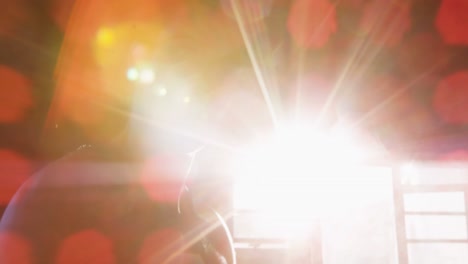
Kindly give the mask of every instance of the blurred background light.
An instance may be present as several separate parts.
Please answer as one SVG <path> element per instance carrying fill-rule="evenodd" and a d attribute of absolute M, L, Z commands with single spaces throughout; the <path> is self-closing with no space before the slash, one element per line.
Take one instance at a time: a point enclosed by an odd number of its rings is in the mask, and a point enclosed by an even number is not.
<path fill-rule="evenodd" d="M 97 34 L 97 40 L 96 38 L 97 44 L 101 47 L 106 47 L 112 45 L 115 39 L 114 34 L 114 33 L 111 29 L 107 28 L 100 28 Z"/>
<path fill-rule="evenodd" d="M 135 81 L 139 79 L 139 72 L 136 68 L 132 67 L 127 70 L 127 79 L 131 81 Z"/>
<path fill-rule="evenodd" d="M 163 97 L 161 96 L 166 96 L 168 92 L 166 88 L 163 86 L 158 86 L 157 89 L 157 95 Z"/>
<path fill-rule="evenodd" d="M 152 83 L 154 81 L 155 77 L 154 71 L 151 69 L 142 69 L 140 73 L 140 79 L 139 77 L 141 83 L 148 84 Z"/>
<path fill-rule="evenodd" d="M 134 67 L 132 67 L 127 70 L 127 79 L 132 82 L 137 81 L 141 82 L 143 84 L 150 84 L 154 82 L 155 78 L 155 74 L 153 70 L 149 68 L 138 69 Z"/>

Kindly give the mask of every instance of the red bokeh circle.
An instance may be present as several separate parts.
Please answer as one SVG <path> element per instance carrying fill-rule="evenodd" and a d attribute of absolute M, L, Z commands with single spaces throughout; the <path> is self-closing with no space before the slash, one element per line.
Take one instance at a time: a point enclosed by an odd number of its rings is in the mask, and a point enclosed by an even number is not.
<path fill-rule="evenodd" d="M 30 244 L 28 240 L 19 235 L 12 232 L 4 231 L 0 233 L 0 263 L 29 264 L 33 263 L 32 260 L 32 250 Z"/>
<path fill-rule="evenodd" d="M 95 230 L 89 229 L 90 230 L 85 230 L 72 234 L 65 239 L 60 246 L 56 258 L 56 264 L 88 263 L 105 264 L 111 264 L 116 262 L 112 242 L 102 234 Z"/>
<path fill-rule="evenodd" d="M 0 149 L 0 183 L 1 181 L 0 190 L 0 204 L 7 205 L 23 183 L 25 183 L 29 176 L 31 172 L 31 165 L 29 161 L 23 157 L 12 151 L 4 149 Z"/>
<path fill-rule="evenodd" d="M 331 35 L 337 31 L 337 27 L 335 6 L 327 0 L 295 0 L 292 5 L 288 18 L 287 25 L 290 34 L 297 45 L 304 48 L 321 48 L 326 45 Z"/>
<path fill-rule="evenodd" d="M 436 18 L 435 25 L 440 34 L 446 43 L 450 44 L 461 45 L 468 45 L 468 1 L 464 0 L 442 0 L 438 13 Z"/>
<path fill-rule="evenodd" d="M 0 78 L 1 82 L 0 89 L 0 123 L 8 123 L 19 122 L 24 118 L 26 113 L 33 105 L 33 100 L 30 80 L 20 73 L 13 69 L 4 65 L 0 65 Z"/>
<path fill-rule="evenodd" d="M 459 71 L 451 75 L 440 81 L 435 91 L 433 98 L 433 106 L 435 111 L 442 120 L 448 123 L 455 124 L 468 124 L 468 71 Z"/>

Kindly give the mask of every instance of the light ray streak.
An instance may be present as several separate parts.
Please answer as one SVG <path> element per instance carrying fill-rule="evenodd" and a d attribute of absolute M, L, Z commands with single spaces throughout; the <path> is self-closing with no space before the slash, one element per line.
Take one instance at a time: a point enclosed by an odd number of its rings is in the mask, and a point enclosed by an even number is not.
<path fill-rule="evenodd" d="M 303 75 L 304 71 L 304 67 L 305 51 L 303 48 L 299 48 L 298 55 L 297 53 L 298 61 L 297 65 L 296 86 L 296 98 L 295 117 L 297 118 L 298 114 L 300 114 L 299 111 L 299 106 L 300 98 L 302 94 L 302 90 L 303 86 L 302 84 L 301 77 Z M 315 31 L 312 36 L 313 39 L 320 31 L 325 25 L 325 23 L 329 17 L 332 13 L 332 10 L 330 10 L 317 27 Z M 306 29 L 305 25 L 306 19 L 304 19 L 301 28 L 305 30 L 302 31 L 303 35 L 301 36 L 304 38 L 306 34 L 305 28 Z M 304 9 L 301 14 L 302 16 L 306 16 L 307 10 L 308 9 Z"/>
<path fill-rule="evenodd" d="M 357 72 L 354 77 L 354 81 L 352 87 L 355 83 L 357 79 L 358 81 L 364 74 L 381 51 L 384 47 L 384 43 L 389 39 L 394 31 L 398 29 L 398 24 L 399 20 L 398 20 L 401 16 L 394 18 L 393 23 L 389 25 L 385 33 L 382 37 L 382 41 L 379 46 L 376 46 L 374 50 L 367 51 L 371 54 L 368 56 L 366 56 L 367 60 L 363 60 L 363 64 Z M 382 18 L 374 24 L 371 30 L 371 34 L 377 34 L 376 28 L 382 28 L 383 19 L 389 11 L 387 10 L 386 12 L 382 12 L 381 16 L 378 17 Z M 369 40 L 364 50 L 364 52 L 368 50 L 371 43 Z M 368 38 L 372 39 L 372 36 Z"/>
<path fill-rule="evenodd" d="M 198 134 L 188 132 L 187 130 L 177 129 L 161 122 L 156 121 L 145 117 L 141 115 L 120 109 L 118 107 L 103 103 L 92 99 L 88 99 L 87 101 L 93 104 L 103 108 L 111 111 L 116 114 L 130 118 L 144 123 L 151 126 L 152 128 L 156 128 L 173 133 L 177 135 L 189 138 L 197 141 L 201 143 L 222 148 L 231 151 L 236 151 L 234 147 L 222 142 L 217 141 Z M 82 95 L 87 96 L 84 98 L 92 98 L 90 94 L 82 93 Z"/>
<path fill-rule="evenodd" d="M 257 57 L 255 53 L 255 48 L 252 40 L 248 33 L 246 24 L 242 16 L 239 5 L 238 0 L 230 0 L 231 4 L 233 8 L 234 14 L 247 50 L 250 59 L 261 90 L 263 96 L 273 122 L 274 126 L 277 127 L 278 125 L 278 120 L 276 112 L 268 89 L 266 80 L 263 74 Z"/>
<path fill-rule="evenodd" d="M 413 80 L 411 81 L 405 86 L 397 90 L 392 94 L 385 100 L 380 103 L 361 117 L 359 120 L 352 124 L 352 127 L 356 127 L 360 125 L 366 121 L 368 119 L 383 109 L 388 105 L 394 100 L 397 98 L 427 76 L 434 72 L 440 65 L 441 64 L 435 64 L 431 69 L 417 77 Z"/>
<path fill-rule="evenodd" d="M 85 91 L 80 91 L 80 96 L 90 103 L 111 111 L 114 113 L 131 118 L 135 120 L 140 121 L 154 128 L 158 128 L 169 132 L 195 140 L 201 143 L 222 148 L 231 151 L 235 151 L 234 147 L 222 142 L 197 134 L 188 132 L 187 130 L 177 129 L 165 124 L 161 122 L 157 122 L 148 118 L 143 117 L 143 115 L 139 115 L 135 113 L 131 113 L 118 108 L 118 107 L 103 103 L 94 99 L 91 91 Z M 93 79 L 91 80 L 86 80 L 86 85 L 93 85 L 97 80 Z M 112 93 L 107 93 L 107 95 L 113 97 L 111 98 L 119 100 L 118 96 Z M 78 81 L 83 81 L 77 76 L 72 76 Z M 54 100 L 60 100 L 60 94 L 58 94 Z M 55 108 L 58 108 L 58 102 L 55 103 Z M 46 126 L 43 133 L 45 134 Z"/>
<path fill-rule="evenodd" d="M 138 115 L 134 113 L 131 114 L 116 107 L 106 106 L 107 108 L 116 113 L 127 116 L 136 120 L 141 121 L 150 126 L 154 128 L 162 129 L 162 130 L 170 132 L 180 136 L 186 137 L 197 141 L 200 143 L 222 148 L 231 151 L 236 151 L 235 147 L 229 145 L 225 143 L 214 140 L 198 134 L 187 132 L 187 130 L 177 129 L 161 122 L 157 122 L 148 118 L 143 117 L 142 115 Z"/>
<path fill-rule="evenodd" d="M 333 101 L 337 97 L 339 90 L 343 89 L 345 81 L 349 81 L 348 77 L 357 66 L 357 65 L 363 58 L 371 45 L 370 36 L 365 39 L 361 40 L 356 44 L 356 48 L 351 54 L 341 73 L 336 82 L 325 103 L 317 120 L 319 124 L 327 113 Z M 377 26 L 381 24 L 384 16 L 381 15 L 377 17 L 381 18 L 378 23 L 373 24 L 370 30 L 370 34 L 376 34 L 376 30 Z M 368 66 L 370 62 L 376 57 L 378 53 L 382 48 L 377 49 L 377 51 L 373 53 L 372 60 L 369 60 Z M 355 77 L 351 79 L 356 80 L 359 78 Z M 386 11 L 382 10 L 382 14 Z M 353 83 L 353 86 L 355 84 L 355 80 Z M 364 73 L 364 70 L 360 71 Z M 351 87 L 352 85 L 346 85 Z"/>
<path fill-rule="evenodd" d="M 218 221 L 213 221 L 213 223 L 203 223 L 192 229 L 187 235 L 188 239 L 186 243 L 176 251 L 170 255 L 168 259 L 163 263 L 168 263 L 180 254 L 187 250 L 194 245 L 203 238 L 220 226 L 224 227 L 224 223 L 218 219 L 221 217 L 216 211 L 212 210 L 213 213 Z M 224 218 L 229 219 L 233 217 L 234 213 L 232 212 L 225 215 Z M 235 256 L 233 259 L 234 260 L 233 264 L 236 264 Z"/>
<path fill-rule="evenodd" d="M 361 117 L 358 121 L 357 121 L 351 126 L 359 126 L 364 123 L 370 118 L 382 110 L 387 106 L 394 100 L 400 96 L 416 84 L 422 79 L 429 75 L 439 68 L 443 64 L 441 63 L 432 66 L 430 69 L 418 76 L 407 84 L 407 85 L 399 89 L 392 94 L 385 100 L 380 103 Z M 398 22 L 398 19 L 395 19 L 393 24 L 391 24 L 384 37 L 384 41 L 388 39 L 391 36 L 392 30 L 397 29 L 394 23 Z M 378 54 L 383 47 L 383 43 L 380 48 L 376 48 L 376 50 L 373 54 L 371 59 L 368 61 L 370 61 L 366 67 L 369 67 L 372 61 Z M 366 69 L 361 69 L 360 75 L 361 77 Z M 370 32 L 375 33 L 375 27 L 376 23 Z M 383 21 L 379 21 L 379 25 L 380 27 Z"/>
<path fill-rule="evenodd" d="M 302 48 L 298 48 L 296 55 L 297 57 L 297 66 L 296 71 L 297 69 L 296 80 L 296 88 L 295 109 L 295 116 L 296 120 L 299 116 L 300 108 L 300 101 L 302 94 L 302 80 L 301 78 L 303 74 L 304 70 L 304 60 L 305 50 Z M 305 30 L 305 20 L 306 22 L 305 18 L 301 26 L 304 29 L 302 33 L 302 37 L 304 37 L 306 33 Z M 301 15 L 305 15 L 306 11 L 305 9 Z"/>

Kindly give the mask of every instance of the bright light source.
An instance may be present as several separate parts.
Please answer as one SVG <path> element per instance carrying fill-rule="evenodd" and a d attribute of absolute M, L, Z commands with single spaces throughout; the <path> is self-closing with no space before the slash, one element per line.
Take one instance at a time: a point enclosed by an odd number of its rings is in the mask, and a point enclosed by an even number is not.
<path fill-rule="evenodd" d="M 135 81 L 139 79 L 139 73 L 138 69 L 137 69 L 133 67 L 132 67 L 127 70 L 127 79 L 131 81 Z"/>
<path fill-rule="evenodd" d="M 243 151 L 235 168 L 236 178 L 234 200 L 234 208 L 252 210 L 258 213 L 254 222 L 260 221 L 259 226 L 264 226 L 269 223 L 262 221 L 268 218 L 270 222 L 281 219 L 276 232 L 282 234 L 301 233 L 313 219 L 335 207 L 342 205 L 345 201 L 340 200 L 341 195 L 348 192 L 349 185 L 344 188 L 343 183 L 349 181 L 350 174 L 357 173 L 358 163 L 364 159 L 365 150 L 359 147 L 342 133 L 321 133 L 307 126 L 296 125 L 280 127 L 273 136 Z M 358 195 L 363 190 L 359 190 Z"/>
<path fill-rule="evenodd" d="M 183 99 L 183 102 L 186 103 L 190 103 L 191 100 L 189 96 L 185 96 Z"/>
<path fill-rule="evenodd" d="M 273 136 L 243 151 L 237 167 L 236 175 L 239 177 L 252 179 L 253 178 L 263 177 L 274 178 L 289 175 L 292 177 L 312 177 L 315 175 L 323 173 L 322 170 L 325 169 L 330 173 L 330 168 L 334 170 L 342 168 L 344 166 L 353 165 L 361 161 L 365 158 L 365 151 L 344 136 L 336 136 L 319 132 L 309 127 L 296 125 L 279 128 Z"/>
<path fill-rule="evenodd" d="M 154 75 L 154 71 L 150 69 L 143 69 L 140 74 L 140 81 L 143 83 L 148 84 L 153 82 L 155 77 Z"/>

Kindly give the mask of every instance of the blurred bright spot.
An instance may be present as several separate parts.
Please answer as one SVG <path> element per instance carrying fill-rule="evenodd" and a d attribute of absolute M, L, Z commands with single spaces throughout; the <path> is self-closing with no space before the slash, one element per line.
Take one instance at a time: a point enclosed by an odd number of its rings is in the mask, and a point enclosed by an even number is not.
<path fill-rule="evenodd" d="M 107 237 L 95 230 L 90 229 L 88 230 L 84 230 L 73 234 L 69 236 L 63 241 L 58 250 L 56 261 L 57 264 L 91 263 L 100 264 L 113 264 L 116 262 L 112 243 Z"/>
<path fill-rule="evenodd" d="M 440 81 L 434 94 L 433 101 L 434 110 L 443 121 L 453 124 L 468 124 L 468 103 L 468 71 L 460 71 L 450 75 L 444 79 Z"/>
<path fill-rule="evenodd" d="M 139 79 L 139 73 L 138 69 L 137 69 L 133 67 L 127 70 L 127 79 L 131 81 L 135 81 Z"/>
<path fill-rule="evenodd" d="M 327 0 L 295 0 L 292 5 L 288 18 L 287 24 L 289 32 L 298 46 L 306 48 L 322 48 L 328 41 L 331 35 L 335 33 L 337 29 L 335 6 Z"/>
<path fill-rule="evenodd" d="M 95 44 L 93 47 L 95 61 L 101 66 L 103 66 L 102 70 L 108 74 L 109 78 L 119 70 L 126 65 L 144 65 L 158 54 L 160 57 L 164 57 L 163 53 L 168 51 L 165 45 L 167 42 L 162 29 L 162 25 L 158 23 L 139 23 L 127 21 L 123 21 L 120 23 L 116 24 L 111 27 L 100 27 L 95 36 Z"/>
<path fill-rule="evenodd" d="M 151 69 L 142 69 L 140 72 L 140 77 L 139 75 L 140 82 L 145 84 L 149 84 L 153 82 L 155 78 L 154 71 Z"/>
<path fill-rule="evenodd" d="M 146 160 L 140 176 L 140 183 L 151 199 L 161 203 L 173 203 L 177 201 L 185 179 L 188 167 L 188 161 L 179 157 L 164 156 L 160 155 Z"/>
<path fill-rule="evenodd" d="M 0 123 L 9 123 L 20 122 L 24 118 L 26 113 L 33 105 L 33 100 L 31 92 L 31 82 L 23 75 L 17 71 L 4 65 L 0 65 L 0 78 L 1 82 L 0 89 Z"/>
<path fill-rule="evenodd" d="M 115 38 L 114 34 L 111 29 L 107 28 L 102 28 L 98 31 L 97 35 L 97 39 L 96 40 L 98 45 L 102 47 L 107 47 L 113 44 Z"/>
<path fill-rule="evenodd" d="M 168 92 L 167 89 L 161 86 L 157 88 L 157 94 L 160 96 L 166 96 Z"/>
<path fill-rule="evenodd" d="M 27 264 L 33 263 L 32 258 L 32 251 L 30 243 L 26 239 L 19 235 L 11 232 L 5 231 L 0 231 L 0 263 L 4 263 Z"/>
<path fill-rule="evenodd" d="M 435 24 L 437 29 L 445 42 L 449 44 L 460 45 L 468 45 L 468 2 L 465 0 L 442 0 L 440 5 Z"/>
<path fill-rule="evenodd" d="M 30 175 L 32 169 L 30 164 L 27 159 L 10 150 L 0 149 L 0 183 L 1 181 L 0 190 L 0 205 L 7 205 L 11 199 L 21 186 L 22 184 L 26 182 Z"/>
<path fill-rule="evenodd" d="M 183 99 L 183 102 L 186 103 L 190 103 L 191 99 L 189 96 L 185 96 Z"/>
<path fill-rule="evenodd" d="M 365 4 L 363 12 L 364 12 L 360 22 L 359 30 L 377 44 L 389 47 L 393 47 L 400 43 L 405 33 L 409 31 L 411 26 L 410 5 L 408 2 L 402 1 L 372 0 Z"/>
<path fill-rule="evenodd" d="M 176 257 L 172 261 L 166 262 L 170 256 L 179 250 L 183 245 L 182 237 L 183 238 L 181 233 L 174 229 L 167 228 L 156 231 L 153 233 L 148 235 L 144 241 L 142 246 L 139 252 L 138 259 L 140 264 L 165 263 L 190 263 L 188 262 L 182 262 L 183 255 L 181 253 L 183 252 L 177 252 L 180 253 L 171 257 Z"/>

